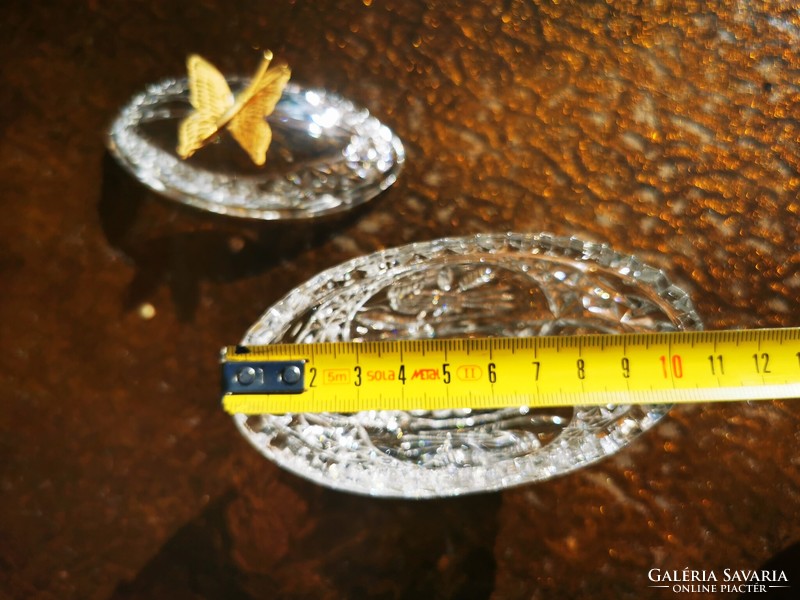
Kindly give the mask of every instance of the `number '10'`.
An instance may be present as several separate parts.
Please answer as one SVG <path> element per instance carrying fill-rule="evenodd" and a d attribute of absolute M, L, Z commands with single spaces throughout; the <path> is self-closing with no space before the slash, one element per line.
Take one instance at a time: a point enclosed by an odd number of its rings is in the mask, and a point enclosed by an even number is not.
<path fill-rule="evenodd" d="M 681 356 L 676 354 L 671 356 L 669 359 L 665 356 L 660 356 L 661 366 L 662 364 L 662 373 L 664 378 L 668 378 L 670 374 L 675 378 L 682 378 L 683 374 L 682 361 Z"/>

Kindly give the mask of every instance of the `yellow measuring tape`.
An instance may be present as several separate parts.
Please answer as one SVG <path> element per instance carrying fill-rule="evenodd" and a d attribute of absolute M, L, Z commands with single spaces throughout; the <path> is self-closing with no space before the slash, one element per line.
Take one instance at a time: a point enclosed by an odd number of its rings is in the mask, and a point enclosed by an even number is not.
<path fill-rule="evenodd" d="M 515 406 L 546 407 L 615 404 L 643 404 L 800 398 L 800 328 L 521 338 L 441 339 L 410 341 L 313 343 L 226 348 L 223 352 L 223 406 L 230 413 L 354 412 L 372 410 L 438 410 L 458 408 L 488 409 Z"/>

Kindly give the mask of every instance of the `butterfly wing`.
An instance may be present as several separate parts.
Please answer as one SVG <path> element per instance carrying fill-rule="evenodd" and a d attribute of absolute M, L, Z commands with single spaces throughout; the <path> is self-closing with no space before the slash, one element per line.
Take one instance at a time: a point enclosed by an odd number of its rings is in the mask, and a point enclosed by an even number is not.
<path fill-rule="evenodd" d="M 210 114 L 199 112 L 195 112 L 188 116 L 180 123 L 178 133 L 178 144 L 176 152 L 181 158 L 185 159 L 191 156 L 198 150 L 204 146 L 207 140 L 213 136 L 218 130 L 217 118 Z"/>
<path fill-rule="evenodd" d="M 219 120 L 234 105 L 234 98 L 224 77 L 214 66 L 198 55 L 191 55 L 187 60 L 187 65 L 189 89 L 189 101 L 196 110 L 183 120 L 179 126 L 177 154 L 183 158 L 187 158 L 204 145 L 208 139 L 219 130 Z"/>
<path fill-rule="evenodd" d="M 266 153 L 272 138 L 272 133 L 265 117 L 272 113 L 283 92 L 284 88 L 290 77 L 291 72 L 288 66 L 281 65 L 271 68 L 264 72 L 257 81 L 252 82 L 248 91 L 252 93 L 251 97 L 245 101 L 241 109 L 236 113 L 228 124 L 228 128 L 234 138 L 249 155 L 254 164 L 261 166 L 266 162 Z"/>

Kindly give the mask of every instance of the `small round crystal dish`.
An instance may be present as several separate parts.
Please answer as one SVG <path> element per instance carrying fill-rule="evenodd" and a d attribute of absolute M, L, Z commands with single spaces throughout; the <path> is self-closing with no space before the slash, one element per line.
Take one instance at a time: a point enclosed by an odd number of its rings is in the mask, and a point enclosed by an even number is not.
<path fill-rule="evenodd" d="M 264 220 L 313 218 L 348 210 L 369 201 L 394 183 L 404 163 L 404 148 L 399 138 L 367 110 L 331 92 L 304 88 L 289 82 L 272 113 L 266 117 L 272 136 L 266 162 L 263 166 L 253 164 L 230 135 L 221 134 L 201 151 L 184 160 L 176 151 L 179 125 L 193 110 L 188 79 L 169 79 L 151 85 L 131 99 L 121 110 L 109 129 L 107 143 L 110 152 L 132 175 L 159 194 L 199 209 L 230 216 Z M 235 77 L 226 80 L 235 94 L 248 86 L 248 79 Z"/>
<path fill-rule="evenodd" d="M 243 345 L 408 339 L 499 337 L 691 330 L 701 328 L 701 322 L 687 294 L 670 282 L 663 272 L 601 244 L 550 235 L 508 233 L 444 239 L 387 250 L 353 260 L 320 273 L 275 304 L 248 330 Z M 238 428 L 261 454 L 296 474 L 332 488 L 374 496 L 420 498 L 452 496 L 494 490 L 547 479 L 579 469 L 619 450 L 666 415 L 670 406 L 610 406 L 537 409 L 516 406 L 500 410 L 472 410 L 458 407 L 445 411 L 368 411 L 352 414 L 234 415 Z"/>

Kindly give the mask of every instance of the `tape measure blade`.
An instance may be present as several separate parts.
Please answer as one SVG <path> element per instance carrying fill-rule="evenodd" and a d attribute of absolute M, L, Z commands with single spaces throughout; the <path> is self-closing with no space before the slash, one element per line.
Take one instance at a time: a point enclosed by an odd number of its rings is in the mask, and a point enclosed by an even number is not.
<path fill-rule="evenodd" d="M 305 392 L 290 400 L 227 399 L 225 407 L 239 407 L 235 412 L 263 411 L 268 412 L 355 412 L 363 410 L 437 410 L 457 408 L 498 408 L 502 406 L 569 406 L 615 404 L 651 404 L 800 397 L 800 328 L 755 330 L 641 333 L 563 337 L 462 339 L 296 344 L 227 348 L 223 360 L 236 364 L 261 360 L 297 360 L 305 365 Z"/>

